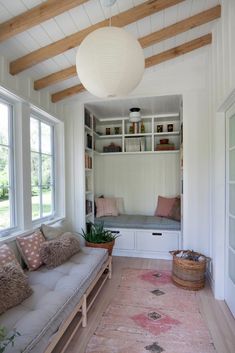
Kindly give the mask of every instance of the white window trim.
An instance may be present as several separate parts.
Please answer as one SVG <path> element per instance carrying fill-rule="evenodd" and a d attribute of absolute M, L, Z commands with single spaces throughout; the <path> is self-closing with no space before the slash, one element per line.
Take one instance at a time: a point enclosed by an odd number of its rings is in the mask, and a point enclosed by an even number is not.
<path fill-rule="evenodd" d="M 39 151 L 40 161 L 40 170 L 41 168 L 41 157 L 43 153 L 41 151 L 41 122 L 51 126 L 52 130 L 51 152 L 52 160 L 52 213 L 49 215 L 44 217 L 40 217 L 36 219 L 32 219 L 32 223 L 33 225 L 37 225 L 43 222 L 50 221 L 54 219 L 56 214 L 55 196 L 56 192 L 56 188 L 55 167 L 56 151 L 55 144 L 55 122 L 52 121 L 44 116 L 43 116 L 32 110 L 30 115 L 30 119 L 31 118 L 37 119 L 40 122 L 39 127 L 39 145 L 40 153 Z M 40 187 L 40 214 L 42 211 L 42 201 L 41 184 Z M 32 152 L 30 149 L 30 153 Z M 41 175 L 41 170 L 40 173 Z M 32 188 L 32 183 L 31 186 Z"/>
<path fill-rule="evenodd" d="M 12 101 L 1 96 L 0 97 L 0 103 L 2 103 L 8 106 L 9 108 L 8 114 L 9 116 L 9 130 L 8 132 L 9 144 L 5 146 L 9 148 L 9 156 L 10 154 L 9 163 L 10 161 L 9 168 L 9 195 L 10 213 L 10 217 L 11 221 L 9 222 L 14 225 L 10 227 L 2 230 L 0 230 L 0 237 L 4 237 L 17 230 L 17 217 L 16 198 L 16 194 L 15 171 L 15 138 L 14 140 L 15 132 L 15 114 L 14 105 Z"/>
<path fill-rule="evenodd" d="M 2 92 L 0 88 L 0 99 L 13 107 L 13 127 L 14 169 L 15 205 L 15 217 L 16 227 L 0 232 L 0 244 L 6 242 L 13 240 L 19 235 L 28 234 L 39 227 L 43 223 L 49 224 L 65 218 L 65 169 L 64 130 L 64 122 L 55 116 L 9 92 Z M 54 125 L 54 164 L 55 188 L 54 201 L 55 199 L 55 214 L 52 216 L 32 221 L 31 202 L 31 185 L 30 150 L 30 117 L 33 116 L 50 125 Z"/>

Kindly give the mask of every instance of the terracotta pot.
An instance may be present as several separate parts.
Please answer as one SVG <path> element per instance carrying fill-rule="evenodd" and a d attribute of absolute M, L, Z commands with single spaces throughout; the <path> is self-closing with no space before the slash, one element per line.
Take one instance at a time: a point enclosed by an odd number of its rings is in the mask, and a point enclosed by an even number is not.
<path fill-rule="evenodd" d="M 89 247 L 99 248 L 103 248 L 108 250 L 110 256 L 112 255 L 113 245 L 114 247 L 115 240 L 112 240 L 114 241 L 103 243 L 96 243 L 86 242 L 86 246 Z"/>

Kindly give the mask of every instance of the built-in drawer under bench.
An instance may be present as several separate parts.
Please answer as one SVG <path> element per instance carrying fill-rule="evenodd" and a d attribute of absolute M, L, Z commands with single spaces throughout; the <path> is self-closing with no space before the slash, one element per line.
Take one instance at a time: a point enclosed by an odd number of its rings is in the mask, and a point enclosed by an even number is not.
<path fill-rule="evenodd" d="M 124 215 L 114 217 L 104 217 L 102 219 L 95 219 L 96 223 L 104 222 L 105 228 L 110 230 L 112 232 L 121 235 L 116 239 L 113 254 L 113 255 L 120 256 L 125 256 L 149 258 L 170 259 L 172 258 L 168 251 L 179 249 L 181 248 L 181 239 L 180 222 L 173 221 L 158 217 L 148 216 Z M 142 216 L 144 221 L 145 222 L 140 222 Z M 126 219 L 126 223 L 122 222 Z M 152 229 L 150 226 L 151 223 Z"/>

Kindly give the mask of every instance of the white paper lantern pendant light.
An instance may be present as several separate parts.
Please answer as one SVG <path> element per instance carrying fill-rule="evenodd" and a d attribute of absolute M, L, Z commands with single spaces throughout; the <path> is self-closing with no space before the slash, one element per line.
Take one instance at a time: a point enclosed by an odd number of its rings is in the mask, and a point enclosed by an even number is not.
<path fill-rule="evenodd" d="M 89 34 L 83 41 L 79 47 L 76 58 L 76 63 L 77 71 L 80 81 L 89 92 L 98 97 L 102 98 L 124 96 L 133 90 L 139 83 L 144 73 L 145 61 L 143 51 L 138 41 L 132 35 L 121 28 L 111 26 L 98 29 Z M 109 4 L 116 2 L 113 0 L 105 0 Z"/>

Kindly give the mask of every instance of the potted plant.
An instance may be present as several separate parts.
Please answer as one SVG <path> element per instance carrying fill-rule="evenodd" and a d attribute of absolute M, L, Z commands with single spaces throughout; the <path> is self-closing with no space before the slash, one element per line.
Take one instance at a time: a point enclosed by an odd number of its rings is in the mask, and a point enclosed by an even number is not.
<path fill-rule="evenodd" d="M 85 232 L 82 228 L 82 233 L 79 234 L 84 238 L 86 246 L 90 247 L 103 248 L 108 249 L 110 257 L 112 255 L 113 245 L 114 247 L 115 239 L 120 235 L 116 232 L 112 232 L 109 230 L 104 229 L 104 223 L 96 224 L 89 222 L 87 229 L 89 229 Z"/>
<path fill-rule="evenodd" d="M 7 332 L 6 328 L 4 326 L 0 326 L 0 353 L 3 353 L 10 344 L 13 348 L 15 339 L 18 335 L 19 336 L 21 335 L 16 331 L 15 330 L 8 335 Z"/>

